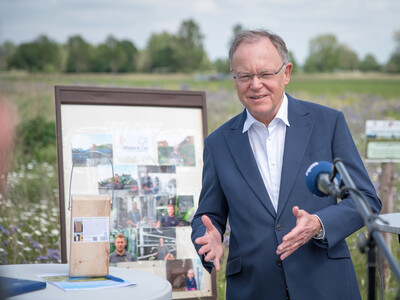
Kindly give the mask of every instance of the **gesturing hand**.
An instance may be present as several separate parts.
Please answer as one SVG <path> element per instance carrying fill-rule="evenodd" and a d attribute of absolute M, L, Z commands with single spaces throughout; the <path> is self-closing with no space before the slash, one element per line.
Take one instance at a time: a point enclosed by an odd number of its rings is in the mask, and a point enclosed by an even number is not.
<path fill-rule="evenodd" d="M 196 239 L 195 241 L 197 244 L 204 245 L 198 250 L 199 255 L 206 254 L 204 260 L 207 262 L 213 260 L 213 264 L 218 272 L 220 268 L 220 258 L 222 257 L 223 251 L 221 236 L 220 232 L 218 231 L 212 223 L 209 217 L 204 214 L 201 218 L 203 223 L 206 228 L 206 232 L 203 236 Z"/>
<path fill-rule="evenodd" d="M 322 225 L 317 217 L 308 213 L 304 210 L 300 210 L 298 206 L 294 206 L 292 210 L 293 213 L 297 219 L 295 227 L 287 234 L 282 238 L 282 243 L 278 247 L 276 253 L 281 256 L 279 258 L 283 260 L 294 252 L 300 247 L 306 243 L 312 238 L 317 235 Z"/>

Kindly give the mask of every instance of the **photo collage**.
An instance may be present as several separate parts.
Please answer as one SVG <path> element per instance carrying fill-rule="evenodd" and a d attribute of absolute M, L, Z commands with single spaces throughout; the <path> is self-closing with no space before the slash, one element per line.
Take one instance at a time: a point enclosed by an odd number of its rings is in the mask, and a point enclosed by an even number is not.
<path fill-rule="evenodd" d="M 71 138 L 72 160 L 73 166 L 84 168 L 89 167 L 95 169 L 99 194 L 113 195 L 112 207 L 110 217 L 110 265 L 129 262 L 142 263 L 158 261 L 165 261 L 163 274 L 170 282 L 173 287 L 173 291 L 191 291 L 200 289 L 203 280 L 201 263 L 193 258 L 184 258 L 176 252 L 178 247 L 177 228 L 189 227 L 195 211 L 194 194 L 179 194 L 177 174 L 196 166 L 195 147 L 194 136 L 182 134 L 167 134 L 154 138 L 151 132 L 142 131 L 138 132 L 119 132 L 113 135 L 109 134 L 76 134 Z"/>

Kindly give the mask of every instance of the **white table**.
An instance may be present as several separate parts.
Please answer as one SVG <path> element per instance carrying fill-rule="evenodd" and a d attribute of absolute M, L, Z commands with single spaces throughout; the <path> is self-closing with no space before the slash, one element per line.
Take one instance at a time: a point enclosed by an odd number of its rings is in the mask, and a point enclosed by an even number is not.
<path fill-rule="evenodd" d="M 74 291 L 64 291 L 48 282 L 45 289 L 19 295 L 9 298 L 13 300 L 55 300 L 71 299 L 78 300 L 98 300 L 102 299 L 111 300 L 123 299 L 158 300 L 168 300 L 172 299 L 172 288 L 170 283 L 166 280 L 153 274 L 137 270 L 124 268 L 110 267 L 108 274 L 136 283 L 135 286 L 112 288 L 94 290 Z M 22 264 L 20 265 L 0 265 L 0 275 L 2 276 L 41 281 L 41 279 L 34 275 L 54 273 L 63 273 L 68 274 L 69 270 L 68 264 Z"/>
<path fill-rule="evenodd" d="M 400 243 L 400 213 L 392 213 L 388 214 L 383 214 L 379 216 L 385 221 L 389 223 L 387 224 L 378 219 L 376 223 L 379 230 L 390 233 L 398 234 L 399 241 Z"/>

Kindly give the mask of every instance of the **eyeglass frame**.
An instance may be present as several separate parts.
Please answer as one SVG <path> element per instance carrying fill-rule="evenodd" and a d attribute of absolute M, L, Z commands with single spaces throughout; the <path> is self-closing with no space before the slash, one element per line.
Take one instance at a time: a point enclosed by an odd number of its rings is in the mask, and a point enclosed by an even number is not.
<path fill-rule="evenodd" d="M 241 76 L 237 75 L 239 74 L 233 75 L 233 79 L 237 79 L 239 82 L 244 83 L 248 83 L 252 81 L 255 75 L 260 80 L 265 80 L 261 77 L 263 72 L 267 74 L 263 74 L 263 75 L 267 75 L 272 77 L 271 78 L 278 74 L 286 64 L 284 61 L 282 65 L 276 72 L 268 73 L 267 72 L 269 71 L 262 71 L 258 73 L 255 74 L 251 73 L 246 73 L 246 75 Z M 240 79 L 244 77 L 246 77 L 246 78 L 244 82 Z M 249 76 L 247 77 L 245 76 Z"/>

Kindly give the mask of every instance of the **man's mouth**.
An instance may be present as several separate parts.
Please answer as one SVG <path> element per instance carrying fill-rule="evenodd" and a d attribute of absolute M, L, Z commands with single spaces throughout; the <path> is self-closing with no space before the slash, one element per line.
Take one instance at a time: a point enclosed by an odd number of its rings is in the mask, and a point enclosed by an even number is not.
<path fill-rule="evenodd" d="M 265 95 L 261 95 L 257 96 L 253 96 L 249 97 L 251 99 L 255 100 L 260 99 L 265 97 Z"/>

